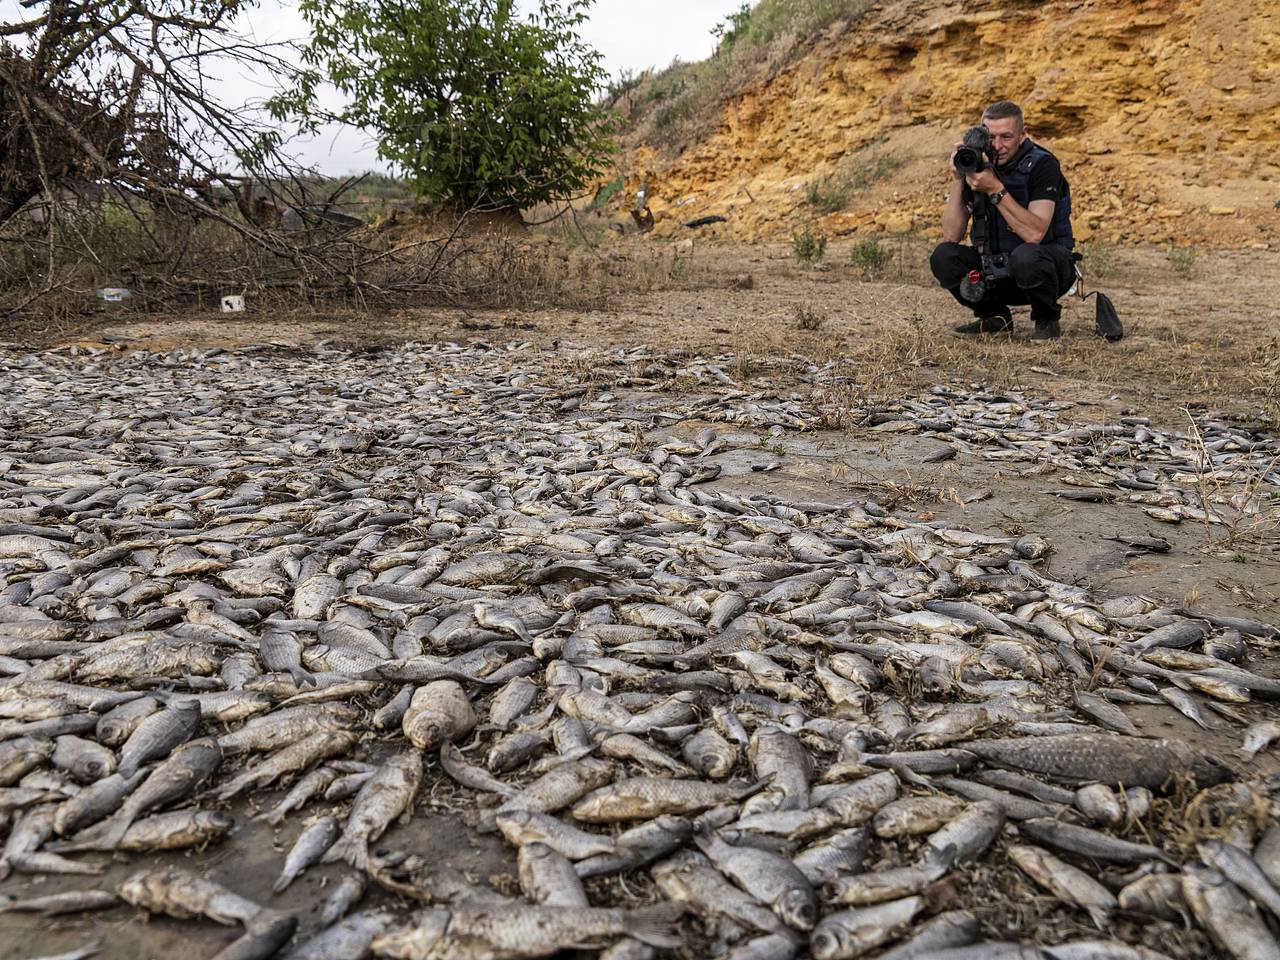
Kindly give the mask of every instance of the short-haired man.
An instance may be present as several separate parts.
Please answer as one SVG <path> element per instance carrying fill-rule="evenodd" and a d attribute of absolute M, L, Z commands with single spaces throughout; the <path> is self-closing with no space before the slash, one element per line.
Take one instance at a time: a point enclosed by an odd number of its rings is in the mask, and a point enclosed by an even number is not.
<path fill-rule="evenodd" d="M 976 320 L 956 327 L 957 332 L 967 334 L 996 333 L 1013 329 L 1010 305 L 1029 304 L 1035 329 L 1031 339 L 1044 340 L 1060 337 L 1060 299 L 1074 283 L 1069 189 L 1057 158 L 1028 138 L 1021 108 L 1004 99 L 987 107 L 982 116 L 995 156 L 994 168 L 989 164 L 975 174 L 956 171 L 954 150 L 950 161 L 954 177 L 942 218 L 943 242 L 934 249 L 930 266 L 939 283 L 975 313 Z M 975 281 L 984 268 L 979 248 L 985 245 L 987 252 L 1007 256 L 1008 277 Z M 970 237 L 973 247 L 960 243 L 972 218 L 974 222 Z"/>

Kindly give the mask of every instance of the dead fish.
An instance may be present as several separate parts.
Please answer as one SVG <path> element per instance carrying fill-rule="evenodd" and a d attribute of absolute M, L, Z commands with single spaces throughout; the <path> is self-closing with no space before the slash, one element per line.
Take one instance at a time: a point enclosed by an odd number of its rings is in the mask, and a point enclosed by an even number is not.
<path fill-rule="evenodd" d="M 719 870 L 752 896 L 771 907 L 787 925 L 802 931 L 812 930 L 818 919 L 817 900 L 810 881 L 792 862 L 772 852 L 750 847 L 735 847 L 712 836 L 703 835 L 695 838 L 697 845 Z"/>
<path fill-rule="evenodd" d="M 470 701 L 460 684 L 452 680 L 439 680 L 417 688 L 403 719 L 402 725 L 405 736 L 415 747 L 425 750 L 466 735 L 475 727 L 476 716 Z"/>
<path fill-rule="evenodd" d="M 234 818 L 224 812 L 184 810 L 152 816 L 134 821 L 117 842 L 88 840 L 49 844 L 48 849 L 61 852 L 76 851 L 155 851 L 183 849 L 205 845 L 228 834 L 236 824 Z"/>
<path fill-rule="evenodd" d="M 339 921 L 362 897 L 365 890 L 366 882 L 364 874 L 349 873 L 342 878 L 320 904 L 320 926 L 327 927 Z"/>
<path fill-rule="evenodd" d="M 1218 945 L 1234 957 L 1252 959 L 1280 956 L 1280 948 L 1247 896 L 1217 870 L 1196 864 L 1189 864 L 1182 870 L 1182 890 L 1184 899 L 1199 924 L 1207 930 Z"/>
<path fill-rule="evenodd" d="M 917 927 L 912 935 L 900 944 L 879 955 L 878 960 L 911 960 L 928 956 L 935 952 L 940 953 L 949 948 L 966 946 L 976 939 L 980 927 L 977 916 L 966 910 L 951 910 L 940 913 Z"/>
<path fill-rule="evenodd" d="M 70 735 L 56 737 L 54 751 L 50 759 L 55 767 L 66 770 L 80 783 L 91 783 L 110 775 L 116 768 L 116 758 L 114 753 L 96 742 Z"/>
<path fill-rule="evenodd" d="M 1073 904 L 1085 910 L 1099 929 L 1105 929 L 1111 913 L 1117 908 L 1118 904 L 1115 896 L 1091 876 L 1053 856 L 1043 849 L 1028 845 L 1011 845 L 1008 849 L 1008 857 L 1035 882 L 1060 900 Z"/>
<path fill-rule="evenodd" d="M 874 906 L 840 911 L 826 915 L 814 930 L 810 940 L 810 949 L 815 960 L 842 960 L 861 956 L 900 935 L 923 908 L 925 902 L 919 897 L 909 897 Z"/>
<path fill-rule="evenodd" d="M 573 807 L 572 814 L 579 821 L 596 823 L 653 818 L 665 814 L 696 813 L 722 803 L 739 801 L 759 792 L 770 782 L 765 779 L 749 785 L 719 784 L 696 780 L 643 777 L 622 779 L 587 795 Z"/>
<path fill-rule="evenodd" d="M 946 796 L 937 795 L 902 798 L 888 803 L 877 812 L 871 821 L 873 833 L 882 838 L 897 838 L 932 832 L 956 817 L 965 806 L 962 802 Z"/>
<path fill-rule="evenodd" d="M 531 902 L 552 906 L 588 908 L 589 903 L 581 882 L 568 858 L 544 843 L 535 841 L 520 846 L 517 857 L 518 875 L 522 891 Z"/>
<path fill-rule="evenodd" d="M 34 912 L 49 916 L 112 908 L 118 904 L 118 900 L 114 892 L 94 889 L 68 891 L 18 900 L 7 897 L 0 901 L 0 912 Z"/>
<path fill-rule="evenodd" d="M 267 786 L 283 775 L 307 768 L 322 760 L 348 753 L 356 744 L 356 736 L 346 731 L 321 730 L 296 742 L 281 748 L 264 761 L 251 767 L 222 786 L 218 792 L 219 799 L 227 800 L 249 788 Z"/>
<path fill-rule="evenodd" d="M 286 857 L 282 871 L 272 887 L 274 893 L 281 893 L 308 867 L 316 863 L 335 841 L 341 832 L 341 827 L 335 818 L 326 816 L 313 821 L 299 835 Z"/>
<path fill-rule="evenodd" d="M 963 749 L 991 762 L 1067 780 L 1094 781 L 1112 785 L 1143 786 L 1156 790 L 1166 785 L 1175 773 L 1191 775 L 1201 786 L 1210 786 L 1232 778 L 1231 772 L 1218 760 L 1179 741 L 1100 734 L 969 741 L 961 745 Z"/>
<path fill-rule="evenodd" d="M 510 797 L 516 795 L 517 789 L 496 779 L 482 768 L 466 762 L 462 754 L 453 743 L 446 741 L 440 745 L 439 757 L 442 769 L 455 781 L 474 790 Z"/>
<path fill-rule="evenodd" d="M 76 836 L 77 842 L 100 841 L 114 846 L 120 843 L 131 824 L 143 813 L 191 795 L 217 770 L 221 763 L 222 755 L 215 741 L 205 738 L 187 742 L 171 752 L 124 801 L 118 811 L 107 819 Z"/>
<path fill-rule="evenodd" d="M 129 904 L 149 911 L 183 919 L 201 915 L 223 925 L 247 924 L 263 910 L 259 905 L 211 881 L 198 877 L 174 867 L 164 867 L 136 872 L 124 880 L 117 889 L 118 896 Z"/>
<path fill-rule="evenodd" d="M 407 822 L 422 779 L 423 761 L 419 750 L 401 752 L 385 762 L 361 788 L 354 800 L 341 836 L 324 854 L 321 862 L 328 863 L 343 860 L 357 869 L 364 869 L 367 860 L 368 844 L 378 839 L 397 816 Z"/>
<path fill-rule="evenodd" d="M 414 960 L 456 952 L 464 944 L 477 944 L 490 955 L 515 958 L 547 956 L 565 948 L 600 942 L 604 938 L 626 936 L 660 947 L 675 947 L 681 942 L 671 931 L 670 924 L 680 913 L 679 905 L 666 903 L 634 910 L 506 904 L 502 905 L 456 904 L 450 908 L 425 911 L 416 916 L 416 925 L 380 935 L 371 944 L 375 955 Z"/>
<path fill-rule="evenodd" d="M 793 858 L 793 862 L 815 887 L 832 882 L 842 875 L 861 872 L 870 839 L 864 828 L 847 828 L 813 843 L 801 851 Z"/>
<path fill-rule="evenodd" d="M 145 763 L 167 757 L 174 748 L 190 740 L 198 730 L 201 717 L 201 710 L 198 702 L 189 700 L 174 703 L 141 719 L 120 749 L 120 774 L 127 779 Z"/>
<path fill-rule="evenodd" d="M 1150 860 L 1159 860 L 1177 868 L 1178 862 L 1156 847 L 1123 840 L 1090 828 L 1048 819 L 1030 819 L 1018 823 L 1018 830 L 1031 839 L 1066 851 L 1104 861 L 1124 863 L 1138 863 Z"/>

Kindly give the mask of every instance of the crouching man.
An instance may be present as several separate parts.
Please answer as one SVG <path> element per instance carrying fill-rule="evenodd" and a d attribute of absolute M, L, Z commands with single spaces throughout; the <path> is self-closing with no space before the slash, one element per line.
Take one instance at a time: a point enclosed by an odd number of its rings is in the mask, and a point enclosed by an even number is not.
<path fill-rule="evenodd" d="M 999 333 L 1012 330 L 1011 305 L 1030 304 L 1034 341 L 1060 337 L 1060 300 L 1074 282 L 1070 195 L 1057 158 L 1028 138 L 1021 109 L 1007 99 L 990 105 L 982 115 L 982 127 L 970 131 L 951 155 L 954 178 L 942 218 L 943 240 L 931 254 L 931 268 L 938 282 L 974 313 L 976 319 L 955 328 L 961 334 Z M 961 242 L 969 226 L 970 246 Z"/>

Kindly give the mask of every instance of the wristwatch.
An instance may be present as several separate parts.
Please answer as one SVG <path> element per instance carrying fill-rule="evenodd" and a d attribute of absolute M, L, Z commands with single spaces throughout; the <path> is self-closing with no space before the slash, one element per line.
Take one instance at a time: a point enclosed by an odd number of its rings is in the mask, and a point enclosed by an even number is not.
<path fill-rule="evenodd" d="M 1003 188 L 989 195 L 989 201 L 993 207 L 997 207 L 1002 200 L 1007 196 L 1007 189 Z"/>

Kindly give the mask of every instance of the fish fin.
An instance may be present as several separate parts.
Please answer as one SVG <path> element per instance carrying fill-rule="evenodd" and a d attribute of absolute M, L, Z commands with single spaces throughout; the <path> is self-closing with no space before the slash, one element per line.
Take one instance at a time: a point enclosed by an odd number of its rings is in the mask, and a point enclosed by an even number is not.
<path fill-rule="evenodd" d="M 741 789 L 737 798 L 739 800 L 745 800 L 763 791 L 770 786 L 775 778 L 775 773 L 769 773 L 766 776 L 752 784 Z"/>
<path fill-rule="evenodd" d="M 317 686 L 317 680 L 311 672 L 299 667 L 290 670 L 291 675 L 294 682 L 297 687 L 309 686 L 313 687 Z"/>
<path fill-rule="evenodd" d="M 633 938 L 654 947 L 676 949 L 684 943 L 684 939 L 673 929 L 673 924 L 684 914 L 684 905 L 671 901 L 647 906 L 627 912 L 624 924 L 627 934 Z"/>

